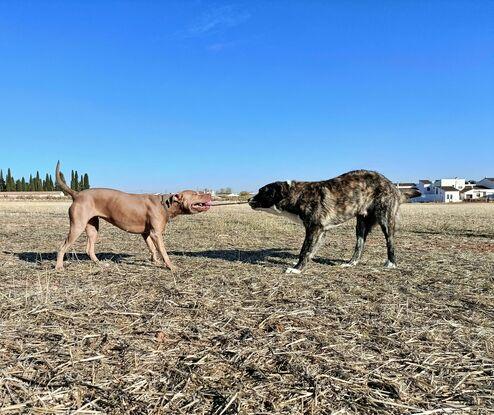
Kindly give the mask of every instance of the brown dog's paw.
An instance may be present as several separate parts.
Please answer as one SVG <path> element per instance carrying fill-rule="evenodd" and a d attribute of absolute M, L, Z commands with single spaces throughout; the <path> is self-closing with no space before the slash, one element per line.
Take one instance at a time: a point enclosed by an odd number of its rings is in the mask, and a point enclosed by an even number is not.
<path fill-rule="evenodd" d="M 165 268 L 169 269 L 172 273 L 177 272 L 181 269 L 180 268 L 172 264 L 171 264 L 166 265 L 165 263 Z"/>

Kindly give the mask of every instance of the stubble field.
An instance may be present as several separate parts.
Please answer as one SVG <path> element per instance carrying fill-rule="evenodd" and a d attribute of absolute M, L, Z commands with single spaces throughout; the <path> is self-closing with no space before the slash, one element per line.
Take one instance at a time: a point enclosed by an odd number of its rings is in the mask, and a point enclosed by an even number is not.
<path fill-rule="evenodd" d="M 490 414 L 494 407 L 494 204 L 444 205 L 403 205 L 401 211 L 401 225 L 396 237 L 398 270 L 382 269 L 385 258 L 384 236 L 376 228 L 369 238 L 363 260 L 356 268 L 340 268 L 341 261 L 350 259 L 355 240 L 353 222 L 335 229 L 304 275 L 282 273 L 295 259 L 303 239 L 303 229 L 285 219 L 252 211 L 246 206 L 217 207 L 204 214 L 177 218 L 166 231 L 165 244 L 179 270 L 175 274 L 151 264 L 147 248 L 139 235 L 129 235 L 103 222 L 96 250 L 102 261 L 95 265 L 86 257 L 84 235 L 71 250 L 64 273 L 54 271 L 55 252 L 68 231 L 67 202 L 0 202 L 0 413 L 227 414 Z"/>

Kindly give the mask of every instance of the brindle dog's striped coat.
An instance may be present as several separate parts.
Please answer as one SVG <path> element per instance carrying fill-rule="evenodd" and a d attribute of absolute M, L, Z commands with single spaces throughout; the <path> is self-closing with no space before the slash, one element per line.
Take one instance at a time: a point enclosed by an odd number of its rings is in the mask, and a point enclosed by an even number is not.
<path fill-rule="evenodd" d="M 288 268 L 286 273 L 300 273 L 314 255 L 321 244 L 328 230 L 345 222 L 353 217 L 357 218 L 356 232 L 357 240 L 353 256 L 345 266 L 355 266 L 361 257 L 366 239 L 373 226 L 378 222 L 386 238 L 388 259 L 384 266 L 388 268 L 394 268 L 396 263 L 394 248 L 394 234 L 399 205 L 408 197 L 417 197 L 421 193 L 415 189 L 409 189 L 401 193 L 392 182 L 379 173 L 365 170 L 358 170 L 349 172 L 330 180 L 315 182 L 275 182 L 262 187 L 257 194 L 248 201 L 254 210 L 264 210 L 272 213 L 289 217 L 305 226 L 306 234 L 298 261 L 294 268 Z"/>

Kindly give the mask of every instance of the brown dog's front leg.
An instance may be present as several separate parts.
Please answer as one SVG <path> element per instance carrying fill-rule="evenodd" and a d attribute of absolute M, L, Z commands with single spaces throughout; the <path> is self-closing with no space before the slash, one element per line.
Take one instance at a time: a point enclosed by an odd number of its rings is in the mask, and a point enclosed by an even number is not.
<path fill-rule="evenodd" d="M 170 259 L 166 251 L 162 237 L 161 233 L 159 233 L 155 231 L 151 231 L 150 234 L 153 243 L 154 243 L 163 259 L 163 260 L 165 264 L 169 269 L 173 271 L 177 268 L 172 264 Z"/>
<path fill-rule="evenodd" d="M 151 253 L 151 259 L 156 266 L 159 262 L 156 248 L 151 238 L 149 233 L 143 233 L 142 236 L 146 243 Z"/>
<path fill-rule="evenodd" d="M 313 257 L 324 239 L 324 229 L 320 226 L 310 226 L 306 228 L 306 236 L 299 256 L 299 260 L 295 267 L 291 268 L 287 268 L 286 273 L 301 273 L 307 264 Z"/>

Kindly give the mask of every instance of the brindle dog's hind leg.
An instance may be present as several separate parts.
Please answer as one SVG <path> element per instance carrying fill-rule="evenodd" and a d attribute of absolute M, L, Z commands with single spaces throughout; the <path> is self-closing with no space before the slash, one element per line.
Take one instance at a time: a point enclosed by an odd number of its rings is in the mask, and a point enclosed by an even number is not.
<path fill-rule="evenodd" d="M 384 234 L 386 240 L 387 250 L 387 256 L 388 258 L 384 265 L 386 269 L 387 268 L 396 268 L 396 263 L 394 243 L 395 221 L 395 215 L 387 215 L 387 218 L 383 218 L 383 219 L 380 223 L 381 228 Z"/>
<path fill-rule="evenodd" d="M 356 235 L 357 239 L 353 255 L 349 262 L 341 265 L 343 267 L 350 267 L 354 266 L 358 263 L 361 258 L 363 252 L 366 239 L 376 221 L 375 216 L 373 215 L 364 216 L 362 215 L 357 215 L 356 231 Z"/>
<path fill-rule="evenodd" d="M 325 232 L 322 226 L 311 226 L 306 228 L 306 236 L 299 256 L 299 260 L 295 267 L 291 268 L 287 268 L 286 273 L 301 273 L 310 260 L 311 260 L 322 243 L 324 239 Z"/>

